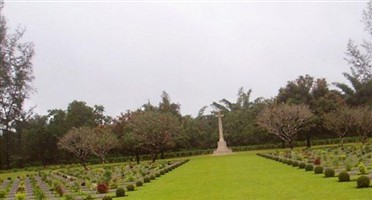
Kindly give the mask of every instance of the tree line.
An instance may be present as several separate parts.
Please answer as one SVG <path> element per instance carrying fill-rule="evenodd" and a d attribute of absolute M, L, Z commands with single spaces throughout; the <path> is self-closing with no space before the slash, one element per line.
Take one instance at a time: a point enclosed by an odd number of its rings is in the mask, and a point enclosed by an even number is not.
<path fill-rule="evenodd" d="M 214 149 L 218 140 L 218 129 L 217 120 L 213 112 L 206 113 L 206 106 L 201 108 L 197 116 L 183 115 L 180 112 L 181 105 L 173 102 L 165 90 L 161 95 L 161 101 L 156 105 L 145 103 L 136 110 L 123 112 L 119 117 L 106 116 L 104 106 L 100 105 L 91 106 L 82 101 L 76 100 L 68 104 L 66 109 L 50 109 L 46 115 L 39 115 L 24 107 L 24 103 L 33 91 L 32 82 L 34 78 L 32 70 L 32 58 L 34 54 L 34 45 L 30 43 L 21 43 L 20 40 L 25 32 L 23 28 L 18 29 L 12 34 L 8 33 L 5 18 L 2 11 L 4 4 L 0 1 L 0 147 L 0 170 L 31 165 L 47 165 L 78 160 L 84 166 L 89 158 L 95 156 L 104 164 L 106 155 L 119 156 L 133 156 L 136 161 L 140 163 L 140 155 L 150 155 L 152 160 L 163 157 L 165 152 L 195 149 Z M 346 136 L 358 136 L 362 142 L 366 142 L 371 135 L 372 107 L 372 43 L 370 38 L 360 45 L 350 39 L 346 49 L 346 59 L 351 71 L 342 73 L 349 83 L 335 83 L 332 90 L 326 79 L 303 75 L 281 87 L 275 97 L 251 99 L 252 90 L 238 89 L 236 101 L 224 99 L 210 103 L 210 107 L 224 115 L 224 136 L 229 146 L 241 146 L 282 142 L 284 146 L 293 148 L 296 140 L 306 141 L 307 146 L 311 148 L 311 141 L 315 139 L 332 138 L 338 137 L 342 140 Z M 372 37 L 372 3 L 369 2 L 363 14 L 363 19 L 367 33 Z"/>

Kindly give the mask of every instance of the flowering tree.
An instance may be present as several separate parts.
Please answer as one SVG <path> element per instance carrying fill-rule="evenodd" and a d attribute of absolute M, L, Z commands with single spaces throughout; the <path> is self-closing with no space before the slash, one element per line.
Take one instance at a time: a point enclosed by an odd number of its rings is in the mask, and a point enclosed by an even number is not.
<path fill-rule="evenodd" d="M 324 122 L 323 123 L 325 128 L 337 134 L 340 139 L 340 146 L 343 146 L 344 138 L 351 130 L 355 123 L 355 118 L 354 118 L 352 113 L 353 111 L 348 107 L 341 107 L 341 108 L 335 111 L 324 114 L 323 117 Z"/>
<path fill-rule="evenodd" d="M 58 147 L 71 153 L 78 159 L 83 167 L 87 170 L 86 162 L 91 152 L 90 145 L 90 143 L 88 139 L 93 132 L 94 131 L 90 128 L 86 127 L 82 127 L 78 128 L 74 128 L 72 129 L 61 138 L 58 143 Z"/>
<path fill-rule="evenodd" d="M 173 144 L 173 135 L 180 130 L 179 122 L 175 116 L 169 113 L 163 113 L 152 111 L 140 111 L 132 114 L 130 121 L 130 127 L 131 125 L 133 135 L 140 144 L 142 144 L 142 147 L 150 153 L 152 157 L 153 163 L 156 159 L 158 154 L 165 149 Z"/>
<path fill-rule="evenodd" d="M 308 129 L 311 124 L 311 120 L 313 117 L 313 115 L 309 108 L 305 105 L 294 105 L 282 104 L 280 105 L 275 105 L 271 107 L 266 107 L 257 117 L 256 122 L 258 126 L 277 136 L 289 145 L 291 149 L 293 149 L 296 136 L 301 131 Z"/>
<path fill-rule="evenodd" d="M 110 150 L 115 148 L 119 146 L 119 142 L 117 137 L 112 131 L 110 127 L 104 126 L 100 126 L 102 127 L 98 127 L 87 137 L 87 141 L 89 148 L 93 154 L 97 156 L 100 160 L 103 165 L 105 162 L 105 157 L 106 155 Z"/>

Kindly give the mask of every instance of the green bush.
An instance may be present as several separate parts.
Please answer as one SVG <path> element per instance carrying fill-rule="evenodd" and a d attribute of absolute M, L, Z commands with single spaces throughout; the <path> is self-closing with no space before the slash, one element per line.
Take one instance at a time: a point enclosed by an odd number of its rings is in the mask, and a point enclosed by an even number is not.
<path fill-rule="evenodd" d="M 94 199 L 91 195 L 90 193 L 89 195 L 84 198 L 84 200 L 94 200 Z"/>
<path fill-rule="evenodd" d="M 71 195 L 67 195 L 65 194 L 63 199 L 66 200 L 74 200 L 74 197 Z"/>
<path fill-rule="evenodd" d="M 300 162 L 299 164 L 299 168 L 302 169 L 304 169 L 306 165 L 304 162 Z"/>
<path fill-rule="evenodd" d="M 110 196 L 105 196 L 101 199 L 104 200 L 112 200 L 112 197 Z"/>
<path fill-rule="evenodd" d="M 149 183 L 150 182 L 150 178 L 146 176 L 143 181 L 145 183 Z"/>
<path fill-rule="evenodd" d="M 16 196 L 16 200 L 25 200 L 26 198 L 26 194 L 24 193 L 16 193 L 15 198 Z"/>
<path fill-rule="evenodd" d="M 296 161 L 293 161 L 292 164 L 293 167 L 298 167 L 299 165 L 300 164 Z"/>
<path fill-rule="evenodd" d="M 130 191 L 134 191 L 135 187 L 133 184 L 130 184 L 126 186 L 127 190 Z"/>
<path fill-rule="evenodd" d="M 368 174 L 368 171 L 363 162 L 362 162 L 358 165 L 360 173 L 363 174 Z"/>
<path fill-rule="evenodd" d="M 292 165 L 292 163 L 293 161 L 289 159 L 288 159 L 286 163 L 288 165 Z"/>
<path fill-rule="evenodd" d="M 137 187 L 143 186 L 143 182 L 141 181 L 137 181 L 136 184 Z"/>
<path fill-rule="evenodd" d="M 155 180 L 156 176 L 155 178 L 155 175 L 151 174 L 153 175 L 150 175 L 150 179 L 153 180 Z"/>
<path fill-rule="evenodd" d="M 0 198 L 5 198 L 6 194 L 7 193 L 3 190 L 0 190 Z"/>
<path fill-rule="evenodd" d="M 357 180 L 357 188 L 362 188 L 369 187 L 370 183 L 370 180 L 367 176 L 363 175 L 364 176 L 360 176 Z"/>
<path fill-rule="evenodd" d="M 342 171 L 338 176 L 339 182 L 349 182 L 350 180 L 350 176 L 346 171 Z"/>
<path fill-rule="evenodd" d="M 320 174 L 323 173 L 323 167 L 318 165 L 318 167 L 317 165 L 314 169 L 314 173 L 316 174 Z"/>
<path fill-rule="evenodd" d="M 116 189 L 116 197 L 124 197 L 125 196 L 125 192 L 124 188 L 119 187 L 119 188 Z"/>
<path fill-rule="evenodd" d="M 325 177 L 334 177 L 335 176 L 335 172 L 334 169 L 330 168 L 326 168 L 324 172 Z"/>
<path fill-rule="evenodd" d="M 314 167 L 313 166 L 312 164 L 307 164 L 305 167 L 305 171 L 312 171 Z"/>

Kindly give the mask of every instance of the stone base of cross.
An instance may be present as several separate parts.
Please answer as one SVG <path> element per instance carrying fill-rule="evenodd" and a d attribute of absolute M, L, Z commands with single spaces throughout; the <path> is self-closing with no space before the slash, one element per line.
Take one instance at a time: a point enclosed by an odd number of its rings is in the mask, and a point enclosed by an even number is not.
<path fill-rule="evenodd" d="M 213 154 L 216 155 L 227 154 L 232 153 L 232 150 L 231 149 L 227 147 L 226 141 L 220 141 L 216 143 L 218 144 L 218 146 L 216 150 L 214 150 Z"/>

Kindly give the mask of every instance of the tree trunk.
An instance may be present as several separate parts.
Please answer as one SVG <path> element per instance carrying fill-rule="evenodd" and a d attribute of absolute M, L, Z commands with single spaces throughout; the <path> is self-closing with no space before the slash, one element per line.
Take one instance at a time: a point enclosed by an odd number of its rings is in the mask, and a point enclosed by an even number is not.
<path fill-rule="evenodd" d="M 160 157 L 161 159 L 165 159 L 164 154 L 164 150 L 161 150 L 161 154 Z"/>
<path fill-rule="evenodd" d="M 308 131 L 306 139 L 306 146 L 309 150 L 311 147 L 311 135 Z"/>
<path fill-rule="evenodd" d="M 282 147 L 284 150 L 285 146 L 285 141 L 283 139 L 282 143 Z"/>
<path fill-rule="evenodd" d="M 140 160 L 139 153 L 136 153 L 135 155 L 137 164 L 140 164 Z"/>
<path fill-rule="evenodd" d="M 153 154 L 152 159 L 153 164 L 157 158 L 158 153 L 154 153 L 156 154 Z"/>
<path fill-rule="evenodd" d="M 10 169 L 10 155 L 9 151 L 10 147 L 9 148 L 10 137 L 9 132 L 6 130 L 4 130 L 5 138 L 5 160 L 6 168 L 9 169 Z"/>
<path fill-rule="evenodd" d="M 81 162 L 82 167 L 83 166 L 86 171 L 88 171 L 88 168 L 86 164 L 85 160 L 82 159 Z"/>
<path fill-rule="evenodd" d="M 343 137 L 340 137 L 340 147 L 343 147 L 344 139 Z"/>
<path fill-rule="evenodd" d="M 100 156 L 100 160 L 101 164 L 105 165 L 105 157 L 104 156 Z"/>

